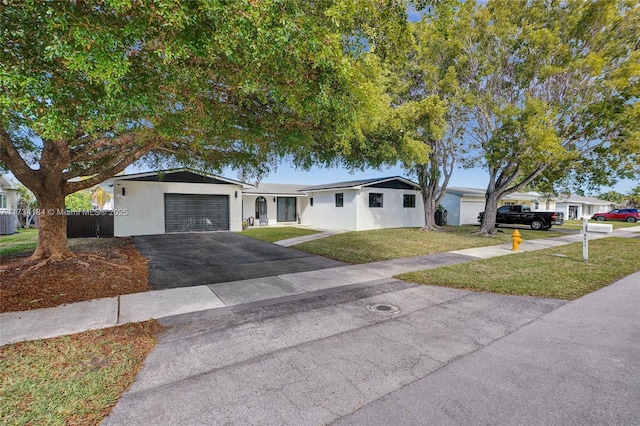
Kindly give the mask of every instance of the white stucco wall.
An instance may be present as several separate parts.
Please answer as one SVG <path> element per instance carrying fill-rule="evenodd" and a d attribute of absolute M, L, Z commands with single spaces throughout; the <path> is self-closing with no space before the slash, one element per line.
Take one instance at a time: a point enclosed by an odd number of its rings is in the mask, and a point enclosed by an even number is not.
<path fill-rule="evenodd" d="M 242 189 L 241 185 L 225 184 L 186 183 L 162 182 L 150 182 L 114 180 L 114 236 L 119 237 L 124 236 L 161 234 L 165 233 L 164 198 L 164 193 L 225 195 L 229 195 L 229 226 L 231 231 L 242 231 Z M 125 190 L 125 196 L 121 195 L 123 186 Z M 234 197 L 237 190 L 238 198 Z"/>
<path fill-rule="evenodd" d="M 314 206 L 307 205 L 301 210 L 302 220 L 304 224 L 312 225 L 319 228 L 328 229 L 353 230 L 357 230 L 356 221 L 357 215 L 356 190 L 346 190 L 312 192 L 308 193 L 309 200 L 306 202 L 310 203 L 310 198 L 314 198 Z M 335 207 L 335 193 L 343 193 L 343 207 Z"/>
<path fill-rule="evenodd" d="M 424 208 L 419 191 L 379 188 L 372 188 L 366 187 L 358 191 L 359 195 L 357 198 L 357 221 L 356 230 L 360 231 L 365 230 L 387 228 L 414 227 L 419 227 L 424 226 Z M 383 193 L 383 207 L 369 207 L 369 193 Z M 415 195 L 416 204 L 414 208 L 403 208 L 403 194 L 410 194 Z"/>
<path fill-rule="evenodd" d="M 7 204 L 6 209 L 0 209 L 0 211 L 8 212 L 9 211 L 13 212 L 17 209 L 18 199 L 18 192 L 15 190 L 7 188 L 0 188 L 0 194 L 6 195 L 7 200 Z"/>
<path fill-rule="evenodd" d="M 538 201 L 538 205 L 536 209 L 536 202 L 534 201 L 530 202 L 531 209 L 534 211 L 549 211 L 553 212 L 557 211 L 556 208 L 556 202 L 552 200 L 547 201 L 545 200 L 540 200 L 542 201 Z"/>

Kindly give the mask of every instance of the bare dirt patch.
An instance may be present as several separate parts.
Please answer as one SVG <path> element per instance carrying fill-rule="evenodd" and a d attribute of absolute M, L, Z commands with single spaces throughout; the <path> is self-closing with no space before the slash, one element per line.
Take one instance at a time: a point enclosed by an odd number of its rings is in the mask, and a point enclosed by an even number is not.
<path fill-rule="evenodd" d="M 130 238 L 110 238 L 96 239 L 85 239 L 69 240 L 70 248 L 78 257 L 46 264 L 38 268 L 30 268 L 38 263 L 26 261 L 30 253 L 22 253 L 2 258 L 0 269 L 0 312 L 19 311 L 52 307 L 63 304 L 152 290 L 148 282 L 148 272 L 147 261 L 138 251 Z"/>

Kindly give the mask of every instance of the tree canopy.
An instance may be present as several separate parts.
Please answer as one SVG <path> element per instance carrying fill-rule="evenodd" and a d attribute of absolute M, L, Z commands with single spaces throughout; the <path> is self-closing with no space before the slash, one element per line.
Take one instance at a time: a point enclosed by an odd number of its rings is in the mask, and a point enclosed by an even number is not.
<path fill-rule="evenodd" d="M 340 162 L 355 167 L 392 161 L 394 150 L 390 138 L 368 139 L 363 135 L 385 122 L 385 98 L 381 88 L 371 82 L 377 60 L 370 52 L 388 56 L 405 43 L 406 5 L 404 1 L 344 0 L 311 2 L 265 1 L 212 2 L 159 0 L 149 2 L 107 1 L 46 2 L 35 0 L 4 2 L 1 19 L 0 161 L 35 194 L 41 208 L 62 208 L 64 196 L 99 183 L 141 159 L 155 165 L 177 162 L 214 170 L 228 165 L 258 176 L 267 172 L 277 159 L 288 155 L 299 167 Z M 64 218 L 41 218 L 40 244 L 33 258 L 49 257 L 53 251 L 67 255 L 60 235 Z M 44 247 L 43 241 L 56 239 L 60 243 Z"/>
<path fill-rule="evenodd" d="M 469 28 L 462 34 L 463 52 L 459 59 L 463 64 L 465 86 L 472 109 L 471 134 L 476 154 L 468 161 L 474 165 L 482 164 L 489 173 L 490 180 L 486 197 L 486 212 L 483 217 L 482 232 L 493 232 L 496 202 L 504 196 L 533 184 L 548 191 L 571 172 L 573 179 L 605 184 L 637 172 L 640 166 L 640 141 L 637 124 L 640 117 L 640 109 L 637 101 L 640 88 L 640 52 L 637 45 L 640 14 L 640 5 L 630 1 L 565 2 L 542 0 L 531 0 L 514 7 L 512 2 L 497 1 L 462 9 L 471 15 Z"/>
<path fill-rule="evenodd" d="M 406 169 L 417 178 L 420 185 L 425 213 L 425 230 L 436 229 L 434 214 L 445 193 L 459 151 L 463 143 L 463 128 L 466 118 L 463 93 L 459 83 L 457 65 L 461 44 L 456 32 L 462 26 L 458 12 L 459 4 L 453 0 L 439 2 L 418 22 L 411 24 L 413 42 L 405 58 L 391 62 L 390 92 L 405 136 L 424 145 L 426 156 L 420 151 L 405 150 L 399 154 Z"/>

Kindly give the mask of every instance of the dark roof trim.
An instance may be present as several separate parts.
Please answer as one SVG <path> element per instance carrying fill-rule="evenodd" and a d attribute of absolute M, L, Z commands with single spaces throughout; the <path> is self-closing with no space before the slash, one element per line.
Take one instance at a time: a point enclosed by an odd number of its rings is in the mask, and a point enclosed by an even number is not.
<path fill-rule="evenodd" d="M 240 185 L 244 188 L 253 188 L 253 185 L 243 182 L 215 175 L 189 168 L 178 168 L 174 169 L 170 169 L 150 172 L 146 172 L 124 175 L 114 176 L 113 181 L 165 181 L 169 182 L 172 180 L 166 179 L 167 175 L 187 174 L 196 175 L 202 177 L 202 180 L 186 180 L 182 179 L 177 181 L 188 183 L 220 183 Z"/>
<path fill-rule="evenodd" d="M 343 189 L 361 189 L 362 187 L 373 186 L 381 187 L 379 186 L 382 184 L 393 181 L 397 181 L 419 190 L 419 185 L 407 179 L 398 176 L 389 177 L 358 180 L 334 183 L 312 186 L 302 188 L 301 190 L 309 192 L 314 191 L 319 191 Z"/>

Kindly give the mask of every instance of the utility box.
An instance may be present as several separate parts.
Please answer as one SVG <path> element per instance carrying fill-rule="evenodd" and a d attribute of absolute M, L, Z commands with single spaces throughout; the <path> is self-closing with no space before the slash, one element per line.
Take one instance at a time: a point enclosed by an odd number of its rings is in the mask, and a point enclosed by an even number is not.
<path fill-rule="evenodd" d="M 594 233 L 611 233 L 613 230 L 613 225 L 609 224 L 599 224 L 589 223 L 587 226 L 587 232 Z"/>

